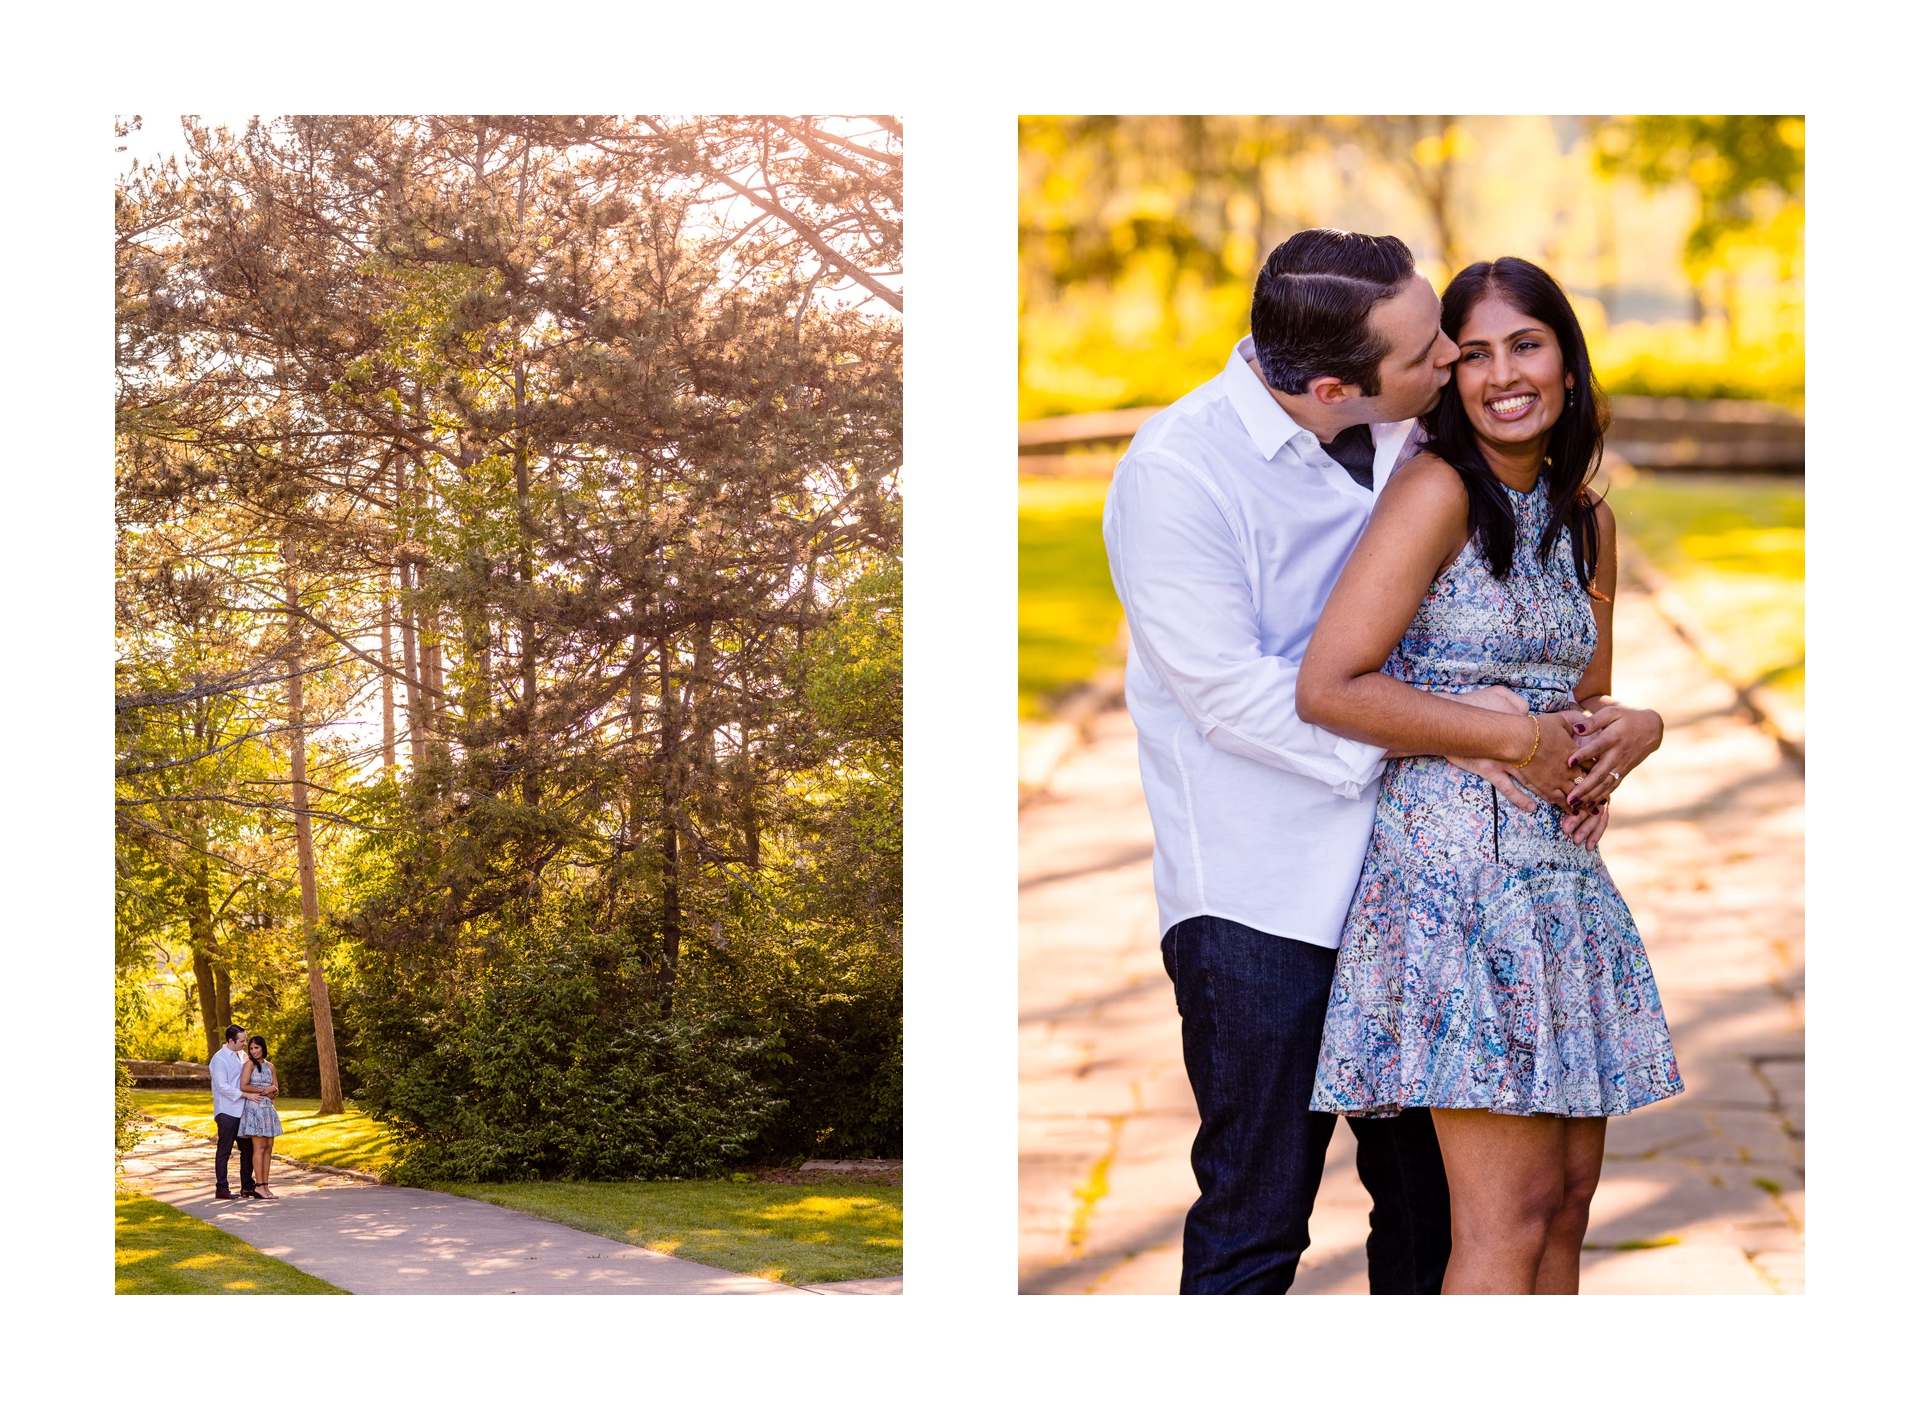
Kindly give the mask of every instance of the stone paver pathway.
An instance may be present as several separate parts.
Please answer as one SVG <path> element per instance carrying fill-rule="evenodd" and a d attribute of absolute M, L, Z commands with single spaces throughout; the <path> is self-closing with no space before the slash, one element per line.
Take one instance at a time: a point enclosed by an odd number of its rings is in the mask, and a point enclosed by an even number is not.
<path fill-rule="evenodd" d="M 1616 695 L 1662 710 L 1667 740 L 1621 789 L 1603 852 L 1645 935 L 1688 1089 L 1685 1094 L 1610 1123 L 1608 1156 L 1582 1268 L 1585 1293 L 1797 1293 L 1803 1291 L 1803 777 L 1638 592 L 1622 588 L 1617 612 Z M 1187 1154 L 1198 1121 L 1180 1057 L 1178 1014 L 1160 961 L 1151 877 L 1152 832 L 1139 787 L 1133 732 L 1124 712 L 1094 720 L 1089 742 L 1067 758 L 1021 819 L 1020 1290 L 1031 1293 L 1170 1293 L 1177 1289 L 1183 1214 L 1196 1194 Z M 1353 1139 L 1343 1123 L 1334 1139 L 1295 1293 L 1364 1293 L 1368 1201 L 1353 1168 Z"/>
<path fill-rule="evenodd" d="M 722 1270 L 579 1231 L 519 1212 L 434 1191 L 375 1185 L 276 1163 L 273 1184 L 278 1200 L 217 1201 L 211 1191 L 212 1142 L 155 1125 L 121 1165 L 125 1183 L 226 1231 L 268 1254 L 353 1293 L 568 1294 L 899 1294 L 900 1278 L 798 1287 Z"/>

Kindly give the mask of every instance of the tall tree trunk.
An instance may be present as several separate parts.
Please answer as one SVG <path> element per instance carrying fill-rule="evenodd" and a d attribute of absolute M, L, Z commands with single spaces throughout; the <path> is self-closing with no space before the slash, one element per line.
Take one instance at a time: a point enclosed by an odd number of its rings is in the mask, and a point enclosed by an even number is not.
<path fill-rule="evenodd" d="M 691 768 L 697 771 L 695 788 L 710 789 L 717 794 L 723 784 L 716 771 L 714 676 L 713 624 L 710 617 L 697 623 L 694 634 L 694 657 L 689 675 L 688 706 L 684 732 L 691 747 Z"/>
<path fill-rule="evenodd" d="M 531 508 L 526 419 L 526 360 L 523 352 L 516 357 L 513 386 L 514 404 L 514 465 L 516 518 L 520 543 L 518 570 L 523 605 L 520 621 L 523 758 L 523 799 L 530 809 L 538 806 L 540 797 L 539 778 L 535 768 L 537 707 L 537 660 L 532 599 L 534 587 L 533 552 L 534 530 Z M 518 183 L 515 224 L 516 241 L 524 234 L 524 214 L 529 185 L 532 142 L 526 140 Z M 510 291 L 507 321 L 518 331 Z"/>
<path fill-rule="evenodd" d="M 189 866 L 183 898 L 186 910 L 190 952 L 209 1059 L 224 1041 L 223 1029 L 231 1019 L 222 1015 L 230 1007 L 223 1002 L 225 987 L 215 969 L 216 940 L 213 921 L 207 859 L 203 852 L 196 855 Z M 205 847 L 206 835 L 204 826 L 195 825 L 191 839 L 200 847 Z"/>
<path fill-rule="evenodd" d="M 678 724 L 673 692 L 670 639 L 663 636 L 660 642 L 660 698 L 662 786 L 662 829 L 660 839 L 662 878 L 662 936 L 668 986 L 667 1013 L 671 1013 L 671 991 L 679 960 L 681 929 L 678 832 L 673 816 L 679 793 Z"/>
<path fill-rule="evenodd" d="M 383 583 L 381 607 L 381 635 L 383 751 L 383 769 L 389 779 L 396 771 L 396 731 L 395 700 L 393 684 L 393 632 L 391 583 Z"/>
<path fill-rule="evenodd" d="M 530 478 L 524 428 L 518 425 L 524 413 L 525 370 L 524 363 L 516 367 L 514 383 L 516 430 L 514 457 L 516 513 L 520 542 L 517 570 L 524 605 L 519 619 L 522 712 L 521 723 L 523 758 L 522 793 L 528 808 L 539 806 L 540 785 L 534 764 L 537 746 L 537 660 L 534 619 L 530 609 L 534 578 L 532 555 L 533 528 L 530 500 Z"/>
<path fill-rule="evenodd" d="M 403 597 L 401 619 L 403 667 L 408 723 L 407 737 L 411 770 L 417 775 L 421 763 L 426 729 L 421 686 L 421 672 L 417 622 L 411 598 L 414 580 L 412 564 L 404 559 L 400 565 L 400 580 Z"/>
<path fill-rule="evenodd" d="M 215 984 L 215 1021 L 221 1032 L 233 1022 L 231 1000 L 231 971 L 227 965 L 216 960 L 213 965 Z"/>
<path fill-rule="evenodd" d="M 404 458 L 396 463 L 394 473 L 394 502 L 399 513 L 399 531 L 406 546 L 398 556 L 402 660 L 408 722 L 407 734 L 410 769 L 416 777 L 421 763 L 426 724 L 423 714 L 421 663 L 414 597 L 416 578 L 408 533 L 406 463 Z M 419 412 L 417 397 L 414 408 L 416 419 Z"/>
<path fill-rule="evenodd" d="M 319 944 L 317 890 L 311 823 L 307 793 L 302 656 L 299 646 L 298 604 L 293 572 L 289 565 L 284 580 L 289 627 L 294 643 L 289 662 L 289 706 L 288 713 L 291 780 L 306 958 L 321 1090 L 320 1114 L 338 1114 L 345 1111 L 335 1044 L 329 993 Z"/>
<path fill-rule="evenodd" d="M 209 1061 L 224 1041 L 224 1025 L 218 1024 L 215 997 L 215 981 L 210 957 L 203 951 L 195 947 L 191 952 L 191 960 L 196 982 L 196 989 L 203 1027 L 203 1032 Z"/>
<path fill-rule="evenodd" d="M 756 797 L 756 772 L 753 765 L 750 727 L 743 721 L 740 728 L 741 738 L 740 751 L 734 762 L 735 784 L 740 824 L 743 836 L 745 861 L 748 869 L 757 871 L 761 864 L 760 847 L 761 829 Z"/>
<path fill-rule="evenodd" d="M 422 695 L 423 751 L 435 763 L 444 763 L 446 759 L 444 732 L 446 725 L 446 708 L 438 608 L 428 608 L 420 613 L 416 625 L 419 643 Z M 419 567 L 416 563 L 416 584 L 419 580 Z"/>
<path fill-rule="evenodd" d="M 423 675 L 426 694 L 425 713 L 429 723 L 430 735 L 437 735 L 444 727 L 444 680 L 437 613 L 429 612 L 422 618 L 421 627 L 423 639 Z"/>

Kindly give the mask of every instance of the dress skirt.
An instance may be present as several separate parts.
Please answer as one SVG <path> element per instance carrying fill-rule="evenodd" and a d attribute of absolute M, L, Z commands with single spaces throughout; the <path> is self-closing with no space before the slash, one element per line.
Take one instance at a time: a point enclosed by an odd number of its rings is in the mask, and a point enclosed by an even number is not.
<path fill-rule="evenodd" d="M 272 1101 L 246 1099 L 237 1135 L 247 1137 L 278 1137 L 284 1134 Z"/>
<path fill-rule="evenodd" d="M 1390 760 L 1383 781 L 1372 835 L 1339 949 L 1311 1106 L 1320 1111 L 1385 1117 L 1407 1107 L 1482 1109 L 1498 1113 L 1596 1117 L 1619 1115 L 1684 1090 L 1652 973 L 1637 927 L 1601 860 L 1560 833 L 1561 811 L 1543 802 L 1529 815 L 1500 799 L 1487 782 L 1439 758 Z"/>

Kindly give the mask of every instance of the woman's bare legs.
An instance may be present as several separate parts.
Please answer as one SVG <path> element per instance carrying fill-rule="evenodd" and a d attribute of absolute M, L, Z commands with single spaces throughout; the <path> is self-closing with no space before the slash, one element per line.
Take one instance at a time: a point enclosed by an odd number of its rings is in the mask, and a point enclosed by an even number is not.
<path fill-rule="evenodd" d="M 1604 1152 L 1607 1118 L 1558 1118 L 1564 1132 L 1563 1198 L 1549 1229 L 1534 1289 L 1537 1294 L 1578 1294 L 1579 1288 L 1580 1254 L 1588 1222 L 1590 1202 L 1599 1179 Z"/>
<path fill-rule="evenodd" d="M 1431 1112 L 1450 1188 L 1453 1246 L 1442 1288 L 1443 1294 L 1495 1293 L 1534 1294 L 1550 1234 L 1564 1199 L 1568 1121 L 1559 1117 L 1502 1115 L 1480 1110 L 1435 1109 Z M 1572 1257 L 1577 1282 L 1578 1244 Z"/>
<path fill-rule="evenodd" d="M 253 1140 L 255 1163 L 255 1184 L 260 1187 L 267 1187 L 268 1181 L 273 1141 L 272 1137 L 254 1136 Z"/>

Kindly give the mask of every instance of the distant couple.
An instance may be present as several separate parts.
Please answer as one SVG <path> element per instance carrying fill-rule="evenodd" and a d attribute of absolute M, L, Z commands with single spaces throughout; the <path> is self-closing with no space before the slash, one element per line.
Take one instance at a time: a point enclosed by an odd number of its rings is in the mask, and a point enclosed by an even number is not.
<path fill-rule="evenodd" d="M 1255 285 L 1250 329 L 1221 373 L 1144 424 L 1116 472 L 1104 519 L 1111 571 L 1132 632 L 1126 687 L 1153 826 L 1163 956 L 1182 1016 L 1184 1057 L 1202 1121 L 1191 1157 L 1201 1193 L 1185 1221 L 1182 1293 L 1284 1294 L 1294 1281 L 1336 1116 L 1346 1114 L 1358 1141 L 1357 1170 L 1373 1201 L 1367 1263 L 1372 1293 L 1577 1293 L 1581 1246 L 1604 1149 L 1606 1120 L 1683 1090 L 1653 977 L 1637 929 L 1597 852 L 1611 792 L 1662 741 L 1660 717 L 1610 700 L 1617 533 L 1611 511 L 1590 488 L 1607 419 L 1579 322 L 1549 274 L 1516 257 L 1466 267 L 1438 298 L 1399 239 L 1320 229 L 1299 232 L 1272 253 Z"/>
<path fill-rule="evenodd" d="M 269 1183 L 273 1140 L 283 1133 L 273 1101 L 280 1091 L 264 1038 L 250 1036 L 237 1024 L 225 1028 L 225 1042 L 209 1061 L 216 1122 L 215 1191 L 216 1199 L 250 1198 L 275 1199 Z M 227 1170 L 235 1143 L 239 1145 L 241 1184 L 239 1197 L 231 1191 Z"/>

